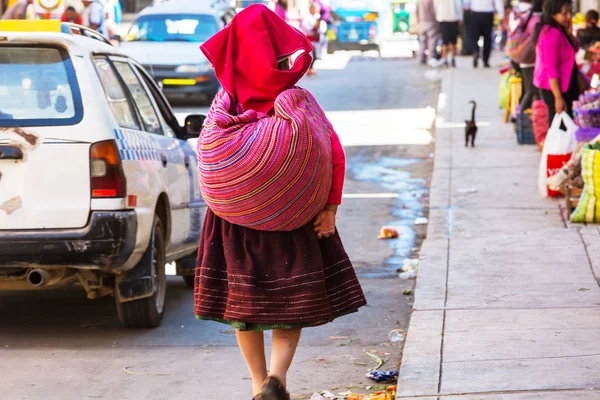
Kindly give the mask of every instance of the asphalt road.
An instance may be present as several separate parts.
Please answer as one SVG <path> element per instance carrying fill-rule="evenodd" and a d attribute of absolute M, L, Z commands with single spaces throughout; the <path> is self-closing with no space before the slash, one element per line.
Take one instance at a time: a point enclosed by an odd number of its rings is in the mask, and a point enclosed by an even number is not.
<path fill-rule="evenodd" d="M 344 391 L 350 385 L 356 392 L 365 392 L 365 386 L 374 384 L 363 376 L 372 363 L 362 350 L 375 350 L 388 361 L 383 369 L 397 369 L 401 358 L 401 344 L 388 342 L 389 330 L 407 328 L 412 296 L 402 295 L 403 290 L 412 288 L 413 282 L 398 279 L 396 270 L 405 258 L 418 255 L 418 244 L 425 227 L 415 225 L 415 218 L 426 216 L 427 182 L 431 168 L 431 129 L 439 84 L 424 77 L 425 70 L 403 55 L 409 54 L 402 43 L 391 43 L 381 58 L 341 53 L 321 63 L 317 77 L 303 79 L 301 85 L 313 91 L 338 131 L 348 155 L 348 175 L 343 206 L 340 211 L 339 228 L 348 251 L 355 264 L 369 302 L 361 311 L 325 326 L 306 330 L 290 374 L 289 385 L 295 399 L 308 399 L 312 392 L 321 390 Z M 193 313 L 193 294 L 178 277 L 169 277 L 166 317 L 162 326 L 153 330 L 128 330 L 119 326 L 112 297 L 88 301 L 80 288 L 57 292 L 0 293 L 0 398 L 8 400 L 135 399 L 250 399 L 250 385 L 247 371 L 237 348 L 234 333 L 225 325 L 195 320 Z M 401 233 L 401 239 L 388 242 L 377 240 L 380 227 L 387 224 L 395 225 Z M 206 109 L 187 106 L 176 110 L 180 117 Z M 329 340 L 333 336 L 344 336 L 349 340 Z"/>

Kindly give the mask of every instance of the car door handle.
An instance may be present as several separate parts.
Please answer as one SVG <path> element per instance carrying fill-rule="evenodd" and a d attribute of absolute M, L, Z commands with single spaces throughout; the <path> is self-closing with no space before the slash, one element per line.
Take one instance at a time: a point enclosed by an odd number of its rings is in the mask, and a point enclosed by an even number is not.
<path fill-rule="evenodd" d="M 191 168 L 190 167 L 190 162 L 188 158 L 187 157 L 184 161 L 184 164 L 187 169 Z"/>
<path fill-rule="evenodd" d="M 168 160 L 166 156 L 165 155 L 161 155 L 161 160 L 163 167 L 167 167 L 168 163 Z"/>

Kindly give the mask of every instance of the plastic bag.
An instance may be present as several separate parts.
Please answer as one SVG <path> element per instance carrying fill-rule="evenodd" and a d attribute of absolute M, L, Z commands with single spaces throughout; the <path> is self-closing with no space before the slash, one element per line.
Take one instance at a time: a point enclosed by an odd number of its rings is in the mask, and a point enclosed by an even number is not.
<path fill-rule="evenodd" d="M 578 127 L 566 112 L 563 112 L 554 116 L 552 124 L 548 132 L 544 145 L 539 169 L 538 182 L 538 187 L 540 194 L 544 197 L 556 197 L 561 195 L 561 193 L 549 189 L 546 182 L 547 178 L 556 174 L 569 161 L 576 146 L 575 133 Z M 561 130 L 561 123 L 565 126 L 566 130 Z"/>

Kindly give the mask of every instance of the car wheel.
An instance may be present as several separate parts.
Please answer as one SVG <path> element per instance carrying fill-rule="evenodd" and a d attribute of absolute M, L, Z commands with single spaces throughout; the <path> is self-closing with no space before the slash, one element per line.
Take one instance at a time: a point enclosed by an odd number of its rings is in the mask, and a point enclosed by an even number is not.
<path fill-rule="evenodd" d="M 154 292 L 152 296 L 136 300 L 121 302 L 117 291 L 116 301 L 119 319 L 122 324 L 129 327 L 140 328 L 147 328 L 158 327 L 162 320 L 165 308 L 167 287 L 166 270 L 165 240 L 162 221 L 155 215 L 151 241 L 142 260 L 146 258 L 152 262 Z"/>

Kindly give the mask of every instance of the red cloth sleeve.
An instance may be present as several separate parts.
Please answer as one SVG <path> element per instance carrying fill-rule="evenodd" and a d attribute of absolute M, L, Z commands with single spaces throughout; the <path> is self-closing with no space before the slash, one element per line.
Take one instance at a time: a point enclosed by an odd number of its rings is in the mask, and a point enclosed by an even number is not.
<path fill-rule="evenodd" d="M 332 184 L 328 199 L 328 204 L 340 205 L 342 202 L 342 196 L 345 177 L 346 161 L 346 156 L 338 135 L 333 131 L 331 136 L 332 144 L 332 160 L 333 164 L 332 177 Z"/>

